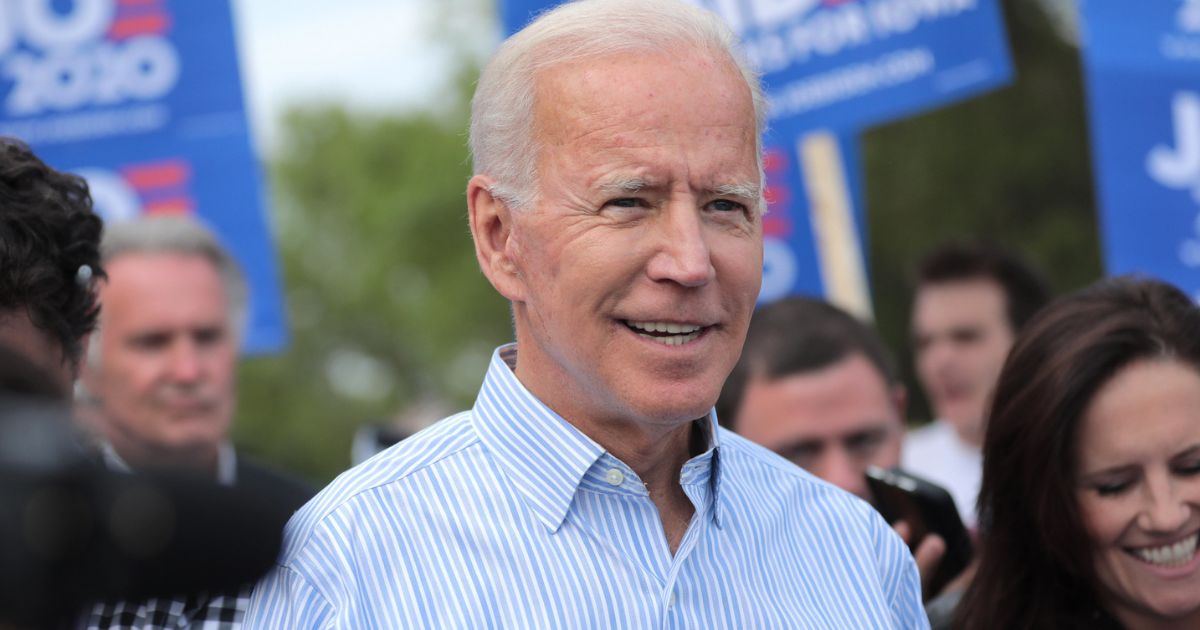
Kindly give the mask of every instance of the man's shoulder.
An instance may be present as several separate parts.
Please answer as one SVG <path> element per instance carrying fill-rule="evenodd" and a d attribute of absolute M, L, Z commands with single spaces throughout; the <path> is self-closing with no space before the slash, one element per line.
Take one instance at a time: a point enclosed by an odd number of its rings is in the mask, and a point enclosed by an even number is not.
<path fill-rule="evenodd" d="M 896 551 L 904 546 L 875 510 L 861 498 L 819 478 L 766 448 L 731 433 L 722 433 L 721 483 L 722 493 L 729 492 L 725 499 L 743 523 L 742 528 L 754 535 L 780 524 L 800 537 L 786 544 L 807 546 L 819 562 L 848 562 L 857 566 L 893 569 L 908 557 Z"/>
<path fill-rule="evenodd" d="M 444 419 L 389 448 L 340 475 L 301 509 L 289 524 L 289 538 L 293 546 L 301 543 L 324 520 L 336 512 L 347 510 L 356 511 L 364 498 L 379 489 L 403 484 L 413 476 L 436 468 L 448 459 L 463 453 L 479 443 L 479 438 L 471 422 L 472 415 L 469 410 Z"/>
<path fill-rule="evenodd" d="M 722 461 L 722 474 L 732 478 L 723 477 L 722 484 L 732 480 L 742 491 L 751 490 L 771 494 L 785 502 L 826 503 L 833 504 L 835 511 L 841 511 L 859 518 L 863 516 L 863 506 L 870 512 L 870 507 L 853 495 L 821 479 L 770 450 L 726 429 L 721 429 Z"/>
<path fill-rule="evenodd" d="M 756 471 L 761 475 L 777 476 L 785 482 L 803 485 L 813 484 L 827 485 L 820 479 L 769 449 L 725 428 L 720 428 L 721 457 L 724 463 L 733 464 Z"/>
<path fill-rule="evenodd" d="M 312 498 L 316 493 L 316 488 L 308 482 L 293 475 L 261 463 L 239 451 L 237 458 L 236 478 L 238 487 L 254 492 L 258 496 L 267 497 L 292 511 L 298 509 Z"/>

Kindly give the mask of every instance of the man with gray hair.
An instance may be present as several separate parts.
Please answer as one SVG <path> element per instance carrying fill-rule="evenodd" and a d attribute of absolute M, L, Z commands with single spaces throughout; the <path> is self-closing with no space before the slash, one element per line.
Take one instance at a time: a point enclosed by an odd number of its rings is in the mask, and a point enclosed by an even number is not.
<path fill-rule="evenodd" d="M 511 302 L 517 343 L 496 349 L 473 409 L 443 420 L 343 475 L 291 519 L 278 567 L 257 585 L 246 625 L 272 628 L 925 627 L 917 573 L 906 547 L 869 506 L 768 451 L 718 427 L 711 409 L 739 353 L 761 281 L 763 200 L 759 137 L 765 114 L 759 82 L 737 53 L 733 34 L 713 14 L 675 0 L 579 0 L 549 11 L 504 43 L 482 72 L 472 104 L 471 142 L 475 167 L 466 194 L 477 259 L 486 278 Z"/>
<path fill-rule="evenodd" d="M 185 216 L 160 216 L 107 225 L 99 252 L 108 277 L 98 288 L 102 314 L 81 372 L 79 414 L 99 439 L 108 466 L 115 469 L 166 468 L 188 470 L 252 492 L 282 509 L 296 509 L 314 494 L 307 484 L 238 455 L 228 439 L 236 402 L 235 367 L 246 308 L 247 287 L 238 267 L 209 230 Z M 124 627 L 175 627 L 175 623 L 240 620 L 248 599 L 248 589 L 239 594 L 98 604 L 84 626 L 91 628 Z"/>

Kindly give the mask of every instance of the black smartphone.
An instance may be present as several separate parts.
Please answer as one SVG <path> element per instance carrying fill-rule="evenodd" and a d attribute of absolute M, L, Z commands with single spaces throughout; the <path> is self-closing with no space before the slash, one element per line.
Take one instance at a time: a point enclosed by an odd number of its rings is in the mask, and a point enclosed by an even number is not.
<path fill-rule="evenodd" d="M 946 552 L 929 585 L 927 599 L 937 594 L 970 564 L 973 553 L 972 543 L 952 498 L 945 489 L 929 481 L 900 470 L 869 467 L 865 475 L 875 507 L 890 525 L 903 519 L 910 527 L 911 537 L 909 543 L 910 549 L 915 550 L 926 535 L 934 532 L 946 542 Z"/>

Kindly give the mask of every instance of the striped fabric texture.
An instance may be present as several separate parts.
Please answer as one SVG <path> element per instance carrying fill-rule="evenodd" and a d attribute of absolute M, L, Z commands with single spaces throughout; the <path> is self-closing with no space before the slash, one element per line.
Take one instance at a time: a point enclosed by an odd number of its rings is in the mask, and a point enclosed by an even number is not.
<path fill-rule="evenodd" d="M 244 623 L 252 628 L 927 628 L 916 568 L 904 544 L 866 503 L 817 479 L 770 452 L 718 427 L 709 431 L 710 449 L 685 464 L 679 481 L 697 509 L 676 554 L 670 553 L 655 506 L 635 472 L 541 403 L 520 384 L 511 369 L 516 349 L 511 345 L 497 349 L 473 409 L 445 419 L 340 476 L 292 518 L 278 566 L 257 585 Z"/>

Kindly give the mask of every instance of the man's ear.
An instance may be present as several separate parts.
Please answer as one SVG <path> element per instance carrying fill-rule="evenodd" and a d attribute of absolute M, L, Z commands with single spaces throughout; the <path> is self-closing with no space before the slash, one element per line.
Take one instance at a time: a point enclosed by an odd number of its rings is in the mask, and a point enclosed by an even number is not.
<path fill-rule="evenodd" d="M 469 215 L 469 222 L 478 261 L 482 271 L 496 290 L 514 303 L 525 300 L 525 289 L 524 280 L 514 259 L 517 249 L 513 240 L 514 214 L 507 203 L 493 194 L 494 180 L 485 175 L 475 175 L 469 181 L 466 192 Z"/>

